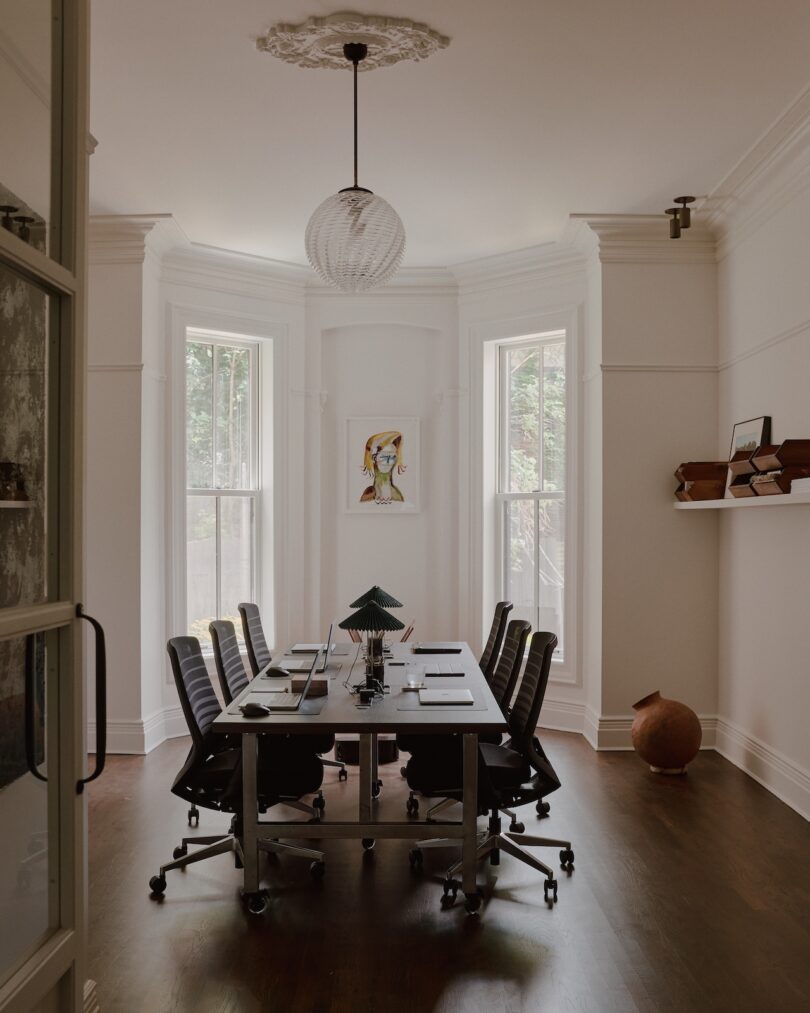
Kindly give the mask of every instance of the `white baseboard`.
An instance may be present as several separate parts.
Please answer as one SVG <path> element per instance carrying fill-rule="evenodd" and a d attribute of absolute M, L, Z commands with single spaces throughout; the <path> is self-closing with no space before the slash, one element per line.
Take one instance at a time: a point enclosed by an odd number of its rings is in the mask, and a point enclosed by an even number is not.
<path fill-rule="evenodd" d="M 583 734 L 592 747 L 601 751 L 622 750 L 632 750 L 631 730 L 634 715 L 599 715 L 593 708 L 585 707 Z M 715 749 L 717 724 L 718 718 L 713 715 L 698 715 L 702 730 L 701 749 Z"/>
<path fill-rule="evenodd" d="M 749 775 L 806 819 L 810 821 L 810 773 L 781 753 L 727 719 L 718 716 L 716 751 Z"/>
<path fill-rule="evenodd" d="M 572 732 L 583 733 L 585 717 L 585 705 L 582 703 L 556 699 L 546 696 L 540 713 L 538 725 L 543 728 Z"/>
<path fill-rule="evenodd" d="M 141 721 L 107 721 L 107 753 L 112 754 L 145 755 L 167 739 L 187 735 L 188 730 L 180 705 L 175 705 L 156 712 Z M 96 747 L 96 728 L 94 720 L 88 723 L 88 752 L 94 752 Z"/>
<path fill-rule="evenodd" d="M 83 1013 L 100 1013 L 100 1007 L 97 994 L 97 987 L 95 981 L 88 979 L 84 983 L 83 1006 Z"/>

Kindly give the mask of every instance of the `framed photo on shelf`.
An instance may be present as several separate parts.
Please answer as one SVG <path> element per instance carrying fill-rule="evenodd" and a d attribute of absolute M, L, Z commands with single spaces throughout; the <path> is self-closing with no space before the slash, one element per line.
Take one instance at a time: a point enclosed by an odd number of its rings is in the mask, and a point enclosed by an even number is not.
<path fill-rule="evenodd" d="M 762 416 L 735 424 L 733 431 L 729 457 L 730 461 L 735 454 L 744 451 L 750 454 L 759 447 L 769 443 L 771 438 L 771 416 Z"/>
<path fill-rule="evenodd" d="M 417 513 L 420 509 L 420 418 L 371 417 L 346 419 L 346 511 L 352 513 L 374 513 L 385 515 L 400 513 Z"/>

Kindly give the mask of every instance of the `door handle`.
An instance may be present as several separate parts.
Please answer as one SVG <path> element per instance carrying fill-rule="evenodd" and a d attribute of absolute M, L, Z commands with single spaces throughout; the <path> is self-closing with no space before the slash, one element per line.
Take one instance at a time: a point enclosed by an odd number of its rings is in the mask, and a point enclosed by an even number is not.
<path fill-rule="evenodd" d="M 36 634 L 28 634 L 25 640 L 25 662 L 24 669 L 25 687 L 24 692 L 25 714 L 25 745 L 26 761 L 29 772 L 36 778 L 44 782 L 49 779 L 38 770 L 36 755 L 36 726 L 35 703 L 36 692 L 35 677 L 35 656 Z"/>
<path fill-rule="evenodd" d="M 85 620 L 92 626 L 95 636 L 95 687 L 96 709 L 96 759 L 94 771 L 88 776 L 77 781 L 76 788 L 77 794 L 82 794 L 85 785 L 98 778 L 104 770 L 106 759 L 106 648 L 104 629 L 97 620 L 84 612 L 82 603 L 76 605 L 76 617 Z"/>

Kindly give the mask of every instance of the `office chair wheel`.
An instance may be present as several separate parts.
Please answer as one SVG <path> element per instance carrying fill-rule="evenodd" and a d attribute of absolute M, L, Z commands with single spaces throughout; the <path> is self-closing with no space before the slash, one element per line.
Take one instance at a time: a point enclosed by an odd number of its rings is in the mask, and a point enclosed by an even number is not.
<path fill-rule="evenodd" d="M 244 864 L 242 859 L 238 851 L 234 850 L 233 854 L 234 856 L 234 867 L 238 870 L 244 868 Z"/>
<path fill-rule="evenodd" d="M 372 784 L 372 798 L 377 798 L 380 796 L 382 788 L 382 781 L 378 780 Z"/>
<path fill-rule="evenodd" d="M 452 878 L 446 878 L 443 883 L 443 889 L 442 906 L 451 906 L 456 900 L 459 888 L 461 884 L 456 880 Z"/>
<path fill-rule="evenodd" d="M 199 810 L 193 805 L 188 811 L 188 825 L 199 827 Z"/>
<path fill-rule="evenodd" d="M 364 838 L 361 843 L 364 850 L 369 851 L 373 849 L 375 845 L 375 839 L 369 838 Z"/>
<path fill-rule="evenodd" d="M 409 797 L 406 801 L 406 810 L 409 816 L 414 817 L 418 815 L 419 809 L 419 803 L 417 799 Z"/>
<path fill-rule="evenodd" d="M 418 848 L 414 848 L 409 851 L 409 861 L 411 868 L 417 869 L 422 867 L 423 861 L 423 852 Z"/>
<path fill-rule="evenodd" d="M 324 860 L 316 860 L 311 863 L 310 868 L 310 873 L 315 880 L 321 880 L 325 874 L 326 868 Z"/>
<path fill-rule="evenodd" d="M 544 884 L 544 899 L 550 904 L 557 902 L 557 881 L 553 879 L 547 879 Z"/>
<path fill-rule="evenodd" d="M 263 892 L 259 891 L 259 892 L 246 895 L 247 910 L 252 914 L 261 914 L 265 911 L 267 903 Z"/>
<path fill-rule="evenodd" d="M 465 894 L 465 910 L 470 914 L 476 913 L 480 908 L 482 901 L 481 893 L 477 891 L 475 893 Z"/>
<path fill-rule="evenodd" d="M 176 847 L 173 851 L 173 858 L 177 860 L 187 855 L 188 851 L 187 845 L 181 844 Z"/>
<path fill-rule="evenodd" d="M 560 851 L 560 859 L 562 867 L 564 868 L 573 866 L 574 858 L 574 854 L 573 850 L 569 848 Z"/>
<path fill-rule="evenodd" d="M 322 816 L 325 811 L 326 805 L 326 800 L 322 795 L 318 795 L 313 799 L 312 804 L 313 808 L 319 816 Z"/>
<path fill-rule="evenodd" d="M 525 827 L 524 823 L 514 820 L 510 824 L 509 828 L 510 832 L 515 833 L 521 834 L 525 832 Z"/>
<path fill-rule="evenodd" d="M 406 773 L 406 766 L 402 766 L 400 769 L 400 773 L 403 778 L 407 776 Z"/>
<path fill-rule="evenodd" d="M 344 767 L 340 767 L 338 776 L 340 781 L 348 781 L 348 770 Z"/>
<path fill-rule="evenodd" d="M 164 874 L 159 874 L 161 875 L 151 877 L 149 881 L 150 891 L 157 896 L 161 896 L 164 894 L 166 887 L 166 880 Z"/>
<path fill-rule="evenodd" d="M 538 818 L 542 818 L 548 816 L 550 812 L 550 804 L 546 802 L 542 801 L 538 801 L 536 805 L 536 810 Z"/>

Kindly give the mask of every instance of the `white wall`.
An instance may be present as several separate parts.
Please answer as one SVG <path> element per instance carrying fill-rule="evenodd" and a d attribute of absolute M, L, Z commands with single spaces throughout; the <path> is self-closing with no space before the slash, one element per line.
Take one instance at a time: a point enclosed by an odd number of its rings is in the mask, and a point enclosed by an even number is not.
<path fill-rule="evenodd" d="M 810 243 L 810 144 L 807 139 L 810 105 L 807 97 L 792 112 L 803 112 L 790 131 L 783 120 L 764 141 L 774 157 L 739 167 L 719 192 L 737 191 L 737 200 L 728 203 L 719 266 L 719 337 L 720 345 L 718 453 L 726 455 L 734 422 L 765 414 L 772 415 L 772 439 L 810 438 Z M 797 506 L 763 510 L 729 510 L 720 517 L 718 748 L 804 814 L 810 817 L 810 737 L 806 726 L 810 707 L 810 668 L 807 657 L 807 603 L 810 599 L 810 543 L 807 507 Z"/>

